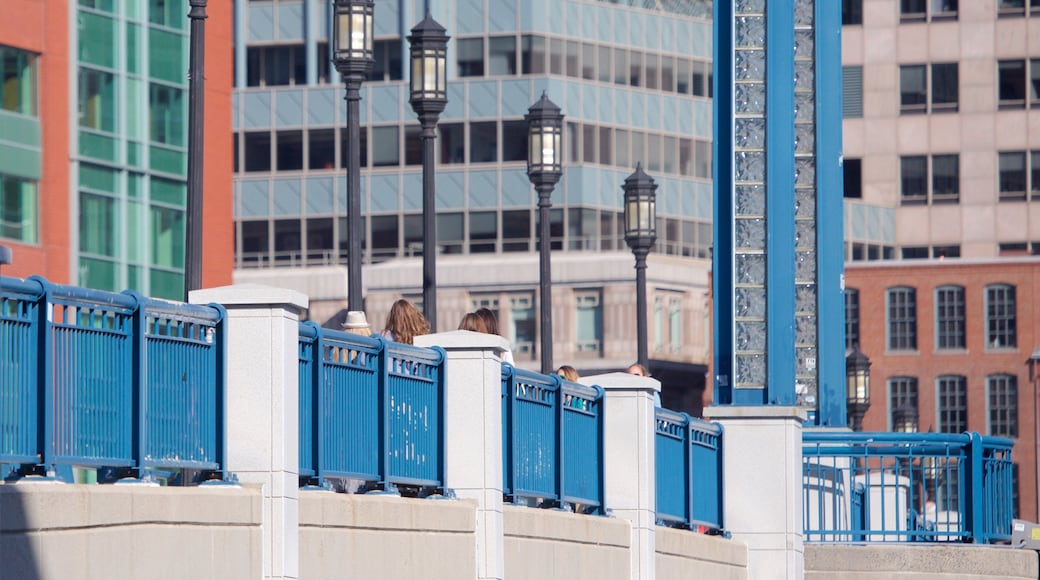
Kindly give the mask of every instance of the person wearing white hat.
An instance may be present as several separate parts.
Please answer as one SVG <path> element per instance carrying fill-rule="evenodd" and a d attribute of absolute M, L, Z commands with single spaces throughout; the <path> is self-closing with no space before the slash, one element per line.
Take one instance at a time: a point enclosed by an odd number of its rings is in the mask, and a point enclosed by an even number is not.
<path fill-rule="evenodd" d="M 364 336 L 369 336 L 372 332 L 371 327 L 367 320 L 365 313 L 362 311 L 349 311 L 346 316 L 345 321 L 341 324 L 345 332 L 352 333 Z"/>

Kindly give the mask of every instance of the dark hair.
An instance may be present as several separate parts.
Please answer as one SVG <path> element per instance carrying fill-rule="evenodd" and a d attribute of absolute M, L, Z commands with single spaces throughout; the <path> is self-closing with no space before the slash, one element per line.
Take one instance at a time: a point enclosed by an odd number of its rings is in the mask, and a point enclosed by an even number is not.
<path fill-rule="evenodd" d="M 474 312 L 483 322 L 486 328 L 486 333 L 497 335 L 499 334 L 498 329 L 498 323 L 495 314 L 489 308 L 483 307 Z"/>

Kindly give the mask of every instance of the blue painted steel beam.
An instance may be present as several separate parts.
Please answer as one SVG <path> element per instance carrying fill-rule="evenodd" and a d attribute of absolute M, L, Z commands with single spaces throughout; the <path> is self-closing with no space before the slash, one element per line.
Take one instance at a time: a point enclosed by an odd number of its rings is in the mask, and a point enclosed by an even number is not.
<path fill-rule="evenodd" d="M 816 210 L 818 329 L 818 404 L 817 425 L 843 428 L 847 425 L 845 377 L 844 242 L 843 220 L 842 117 L 841 8 L 839 2 L 816 0 L 815 16 L 817 187 Z"/>
<path fill-rule="evenodd" d="M 733 86 L 734 74 L 733 51 L 733 6 L 731 2 L 717 1 L 713 3 L 715 27 L 713 41 L 714 67 L 713 132 L 714 138 L 713 173 L 714 179 L 712 277 L 714 344 L 713 366 L 714 370 L 714 404 L 733 404 L 734 364 L 734 328 L 733 281 L 734 277 L 733 234 Z"/>

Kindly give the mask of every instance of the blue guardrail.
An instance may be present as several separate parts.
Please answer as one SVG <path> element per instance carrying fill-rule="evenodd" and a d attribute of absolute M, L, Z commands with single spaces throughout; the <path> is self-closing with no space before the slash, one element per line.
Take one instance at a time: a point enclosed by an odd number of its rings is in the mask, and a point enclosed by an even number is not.
<path fill-rule="evenodd" d="M 22 474 L 66 472 L 68 467 L 151 469 L 184 468 L 206 472 L 205 477 L 223 476 L 226 348 L 225 312 L 219 305 L 199 306 L 149 299 L 132 292 L 114 293 L 52 284 L 36 276 L 23 280 L 0 277 L 0 463 L 17 466 Z"/>
<path fill-rule="evenodd" d="M 927 433 L 831 433 L 808 431 L 803 433 L 803 454 L 804 530 L 807 542 L 959 542 L 992 543 L 1010 541 L 1013 513 L 1013 467 L 1011 455 L 1013 440 L 997 437 L 983 437 L 977 433 L 949 434 Z"/>
<path fill-rule="evenodd" d="M 377 335 L 368 337 L 322 328 L 311 321 L 300 324 L 299 356 L 300 414 L 300 473 L 303 484 L 325 485 L 329 479 L 360 480 L 366 489 L 379 488 L 390 491 L 400 486 L 414 486 L 423 493 L 443 487 L 444 453 L 444 351 L 438 347 L 424 348 L 390 342 Z"/>
<path fill-rule="evenodd" d="M 591 387 L 565 381 L 556 375 L 548 376 L 502 364 L 503 482 L 507 500 L 551 507 L 569 507 L 585 513 L 603 513 L 603 389 L 597 386 Z"/>
<path fill-rule="evenodd" d="M 660 524 L 706 531 L 721 531 L 723 526 L 722 513 L 723 497 L 722 444 L 723 429 L 721 425 L 662 408 L 657 408 L 655 441 L 657 517 Z"/>

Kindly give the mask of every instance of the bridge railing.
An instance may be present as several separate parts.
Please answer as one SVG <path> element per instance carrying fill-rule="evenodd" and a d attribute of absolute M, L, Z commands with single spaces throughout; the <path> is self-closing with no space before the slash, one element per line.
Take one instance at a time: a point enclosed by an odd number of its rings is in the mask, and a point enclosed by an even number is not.
<path fill-rule="evenodd" d="M 918 433 L 830 433 L 807 431 L 803 433 L 803 455 L 804 531 L 807 542 L 964 542 L 987 543 L 1010 540 L 1013 513 L 1011 440 L 997 437 L 983 437 L 976 433 L 952 434 Z"/>
<path fill-rule="evenodd" d="M 131 292 L 113 293 L 53 284 L 36 276 L 23 280 L 0 277 L 0 463 L 21 465 L 24 472 L 54 472 L 57 467 L 78 466 L 92 468 L 187 468 L 222 474 L 224 457 L 225 355 L 226 342 L 225 313 L 221 306 L 196 306 L 150 299 Z"/>
<path fill-rule="evenodd" d="M 330 478 L 361 480 L 365 485 L 389 490 L 399 486 L 413 486 L 421 489 L 442 488 L 444 465 L 444 350 L 437 348 L 422 348 L 387 341 L 376 335 L 368 337 L 322 328 L 312 322 L 300 323 L 299 358 L 300 475 L 304 483 L 324 484 Z"/>
<path fill-rule="evenodd" d="M 603 513 L 603 466 L 604 448 L 603 425 L 603 389 L 597 386 L 591 387 L 566 381 L 555 375 L 550 376 L 502 364 L 503 485 L 505 494 L 511 501 L 557 506 L 571 505 L 586 513 Z"/>
<path fill-rule="evenodd" d="M 665 525 L 695 529 L 722 530 L 723 484 L 722 455 L 723 430 L 721 425 L 662 408 L 657 407 L 655 445 L 657 519 Z"/>

